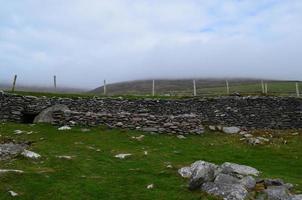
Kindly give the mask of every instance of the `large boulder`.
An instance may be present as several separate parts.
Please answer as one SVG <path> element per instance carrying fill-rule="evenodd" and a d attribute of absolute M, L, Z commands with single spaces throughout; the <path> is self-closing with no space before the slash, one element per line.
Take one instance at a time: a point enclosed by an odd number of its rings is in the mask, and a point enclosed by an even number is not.
<path fill-rule="evenodd" d="M 66 112 L 64 111 L 69 111 L 69 108 L 65 105 L 58 104 L 50 107 L 49 107 L 42 111 L 39 115 L 35 117 L 34 122 L 35 123 L 52 123 L 54 119 L 53 118 L 52 116 L 53 112 L 57 111 L 61 111 Z"/>

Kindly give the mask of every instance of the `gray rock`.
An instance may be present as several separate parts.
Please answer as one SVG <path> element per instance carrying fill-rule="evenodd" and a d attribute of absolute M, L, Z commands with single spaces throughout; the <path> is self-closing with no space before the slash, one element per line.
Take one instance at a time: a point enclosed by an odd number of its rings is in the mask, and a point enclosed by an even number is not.
<path fill-rule="evenodd" d="M 35 123 L 53 123 L 54 121 L 53 116 L 53 112 L 58 111 L 62 111 L 64 112 L 70 109 L 65 105 L 58 104 L 53 106 L 52 106 L 48 108 L 47 108 L 41 112 L 38 116 L 35 117 L 34 122 Z"/>
<path fill-rule="evenodd" d="M 240 132 L 240 128 L 236 127 L 223 127 L 222 130 L 224 133 L 231 134 L 236 134 Z"/>
<path fill-rule="evenodd" d="M 254 176 L 258 176 L 260 172 L 256 169 L 252 167 L 243 165 L 241 165 L 233 163 L 225 162 L 225 163 L 221 165 L 222 172 L 228 174 L 237 174 L 245 176 L 251 175 Z"/>
<path fill-rule="evenodd" d="M 254 145 L 263 144 L 263 143 L 260 139 L 256 138 L 248 138 L 247 143 L 251 145 Z"/>
<path fill-rule="evenodd" d="M 255 188 L 256 184 L 256 182 L 255 178 L 254 178 L 251 176 L 245 176 L 247 177 L 243 177 L 240 181 L 240 184 L 244 186 L 247 190 L 251 190 Z"/>
<path fill-rule="evenodd" d="M 240 179 L 239 179 L 228 174 L 225 174 L 221 173 L 217 175 L 214 181 L 214 183 L 219 184 L 238 184 L 240 183 Z"/>
<path fill-rule="evenodd" d="M 4 160 L 9 159 L 16 156 L 20 154 L 24 151 L 27 146 L 28 145 L 22 144 L 6 143 L 4 144 L 0 144 L 0 160 Z"/>
<path fill-rule="evenodd" d="M 194 163 L 193 163 L 191 167 L 192 174 L 190 180 L 189 185 L 189 189 L 193 190 L 199 188 L 203 183 L 207 182 L 214 181 L 216 173 L 217 169 L 218 171 L 218 166 L 208 162 L 202 161 L 198 161 Z"/>
<path fill-rule="evenodd" d="M 226 200 L 243 200 L 247 197 L 248 193 L 248 192 L 242 185 L 236 184 L 218 184 L 211 182 L 207 182 L 202 185 L 201 190 L 209 194 L 220 197 Z"/>
<path fill-rule="evenodd" d="M 302 200 L 302 195 L 294 195 L 289 199 L 292 200 Z"/>
<path fill-rule="evenodd" d="M 191 167 L 184 167 L 180 169 L 179 168 L 178 173 L 184 178 L 190 178 L 192 174 Z"/>
<path fill-rule="evenodd" d="M 266 195 L 268 200 L 290 200 L 291 198 L 291 196 L 287 188 L 283 186 L 270 186 L 272 187 L 268 187 L 265 191 L 264 189 L 265 196 Z"/>

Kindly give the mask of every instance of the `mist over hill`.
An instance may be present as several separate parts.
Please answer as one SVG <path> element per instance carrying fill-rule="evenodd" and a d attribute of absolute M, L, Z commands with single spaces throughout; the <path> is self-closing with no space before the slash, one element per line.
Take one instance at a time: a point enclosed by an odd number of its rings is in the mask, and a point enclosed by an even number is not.
<path fill-rule="evenodd" d="M 122 82 L 114 83 L 106 85 L 107 94 L 112 95 L 139 94 L 143 95 L 147 94 L 151 94 L 152 88 L 152 79 L 148 80 L 138 80 Z M 155 81 L 155 89 L 157 94 L 168 94 L 172 95 L 176 94 L 191 94 L 193 89 L 193 79 L 159 79 Z M 226 85 L 226 79 L 202 78 L 204 79 L 195 79 L 196 83 L 197 90 L 202 91 L 200 90 L 219 89 L 223 89 Z M 259 90 L 261 90 L 261 79 L 243 78 L 236 78 L 228 80 L 230 87 L 235 86 L 242 86 L 259 85 Z M 104 86 L 101 86 L 89 92 L 91 93 L 98 94 L 103 94 L 104 90 Z M 283 82 L 285 83 L 289 81 L 265 80 L 265 82 L 271 82 L 269 83 L 278 82 Z"/>

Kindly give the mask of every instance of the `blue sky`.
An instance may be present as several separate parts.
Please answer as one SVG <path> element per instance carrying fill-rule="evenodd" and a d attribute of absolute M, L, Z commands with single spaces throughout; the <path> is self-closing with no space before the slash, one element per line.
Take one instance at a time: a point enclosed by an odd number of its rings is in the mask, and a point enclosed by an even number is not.
<path fill-rule="evenodd" d="M 56 73 L 60 85 L 87 88 L 91 88 L 101 85 L 103 79 L 113 82 L 135 79 L 154 78 L 227 77 L 249 77 L 283 79 L 296 79 L 301 80 L 302 70 L 302 0 L 296 0 L 151 0 L 21 0 L 0 0 L 0 82 L 6 82 L 11 81 L 13 75 L 18 74 L 20 84 L 50 86 L 52 77 Z"/>

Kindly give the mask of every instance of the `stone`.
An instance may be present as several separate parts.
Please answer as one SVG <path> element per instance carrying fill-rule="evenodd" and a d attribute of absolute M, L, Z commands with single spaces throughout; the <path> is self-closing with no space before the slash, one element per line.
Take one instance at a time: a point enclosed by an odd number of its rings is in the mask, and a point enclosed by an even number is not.
<path fill-rule="evenodd" d="M 223 127 L 222 130 L 224 133 L 231 134 L 236 134 L 240 132 L 240 128 L 236 127 Z"/>
<path fill-rule="evenodd" d="M 7 169 L 0 169 L 0 174 L 11 173 L 23 173 L 25 172 L 21 170 Z"/>
<path fill-rule="evenodd" d="M 291 200 L 302 200 L 302 195 L 292 195 L 290 199 Z"/>
<path fill-rule="evenodd" d="M 218 184 L 211 182 L 207 182 L 202 185 L 201 190 L 209 194 L 220 197 L 226 200 L 243 200 L 248 196 L 248 192 L 242 185 L 236 184 Z"/>
<path fill-rule="evenodd" d="M 248 138 L 247 143 L 251 145 L 256 145 L 263 144 L 263 142 L 261 142 L 261 140 L 257 138 Z"/>
<path fill-rule="evenodd" d="M 19 135 L 23 133 L 23 131 L 21 130 L 14 130 L 14 134 L 17 135 Z"/>
<path fill-rule="evenodd" d="M 135 137 L 133 136 L 132 138 L 138 141 L 142 141 L 144 139 L 145 135 L 141 135 L 137 137 Z"/>
<path fill-rule="evenodd" d="M 124 124 L 121 122 L 119 122 L 115 125 L 118 127 L 122 127 Z"/>
<path fill-rule="evenodd" d="M 216 127 L 214 125 L 210 125 L 208 126 L 209 130 L 214 131 L 216 131 Z"/>
<path fill-rule="evenodd" d="M 71 130 L 71 127 L 70 127 L 66 125 L 65 126 L 59 127 L 58 130 L 60 131 Z"/>
<path fill-rule="evenodd" d="M 60 156 L 55 156 L 60 159 L 72 160 L 74 157 L 75 156 L 69 156 L 64 155 Z"/>
<path fill-rule="evenodd" d="M 17 195 L 19 194 L 11 190 L 7 192 L 12 196 L 13 197 L 19 196 Z"/>
<path fill-rule="evenodd" d="M 244 177 L 239 181 L 241 185 L 243 185 L 248 191 L 249 189 L 249 191 L 254 189 L 256 185 L 256 181 L 254 177 L 250 176 L 245 176 L 247 177 Z"/>
<path fill-rule="evenodd" d="M 190 178 L 189 185 L 189 189 L 192 190 L 199 188 L 203 183 L 207 182 L 214 181 L 216 173 L 216 171 L 218 168 L 218 166 L 208 162 L 202 161 L 198 161 L 194 163 L 193 163 L 191 167 L 191 170 L 192 174 Z"/>
<path fill-rule="evenodd" d="M 37 159 L 41 157 L 42 156 L 34 152 L 27 150 L 25 150 L 20 154 L 27 158 L 33 159 Z"/>
<path fill-rule="evenodd" d="M 251 175 L 254 176 L 258 176 L 260 172 L 256 169 L 252 167 L 243 165 L 236 164 L 234 163 L 226 162 L 221 165 L 222 172 L 228 174 L 233 173 L 245 176 Z"/>
<path fill-rule="evenodd" d="M 151 184 L 147 186 L 147 189 L 153 189 L 154 188 L 154 184 Z"/>
<path fill-rule="evenodd" d="M 264 184 L 266 187 L 273 186 L 280 186 L 284 185 L 284 181 L 280 179 L 264 179 Z"/>
<path fill-rule="evenodd" d="M 36 123 L 53 123 L 54 121 L 53 117 L 53 113 L 56 111 L 60 111 L 65 112 L 69 110 L 69 108 L 65 105 L 58 104 L 53 106 L 52 106 L 45 109 L 41 112 L 40 113 L 40 114 L 36 116 L 33 122 Z"/>
<path fill-rule="evenodd" d="M 265 191 L 264 189 L 265 196 L 266 195 L 268 200 L 290 200 L 291 196 L 289 192 L 286 187 L 282 186 L 270 186 L 272 187 L 268 187 Z"/>
<path fill-rule="evenodd" d="M 14 157 L 22 153 L 27 146 L 26 144 L 22 144 L 8 143 L 3 143 L 5 144 L 0 144 L 0 160 L 6 160 Z"/>
<path fill-rule="evenodd" d="M 124 159 L 132 155 L 133 154 L 129 154 L 125 153 L 126 154 L 119 154 L 115 155 L 115 157 L 120 159 Z"/>
<path fill-rule="evenodd" d="M 237 178 L 228 174 L 225 174 L 221 173 L 217 175 L 214 181 L 214 183 L 219 184 L 238 184 L 240 183 L 240 179 Z"/>
<path fill-rule="evenodd" d="M 184 178 L 190 178 L 192 174 L 191 167 L 184 167 L 180 169 L 179 168 L 178 173 Z"/>
<path fill-rule="evenodd" d="M 177 135 L 177 138 L 180 139 L 186 139 L 186 137 L 182 135 Z"/>

